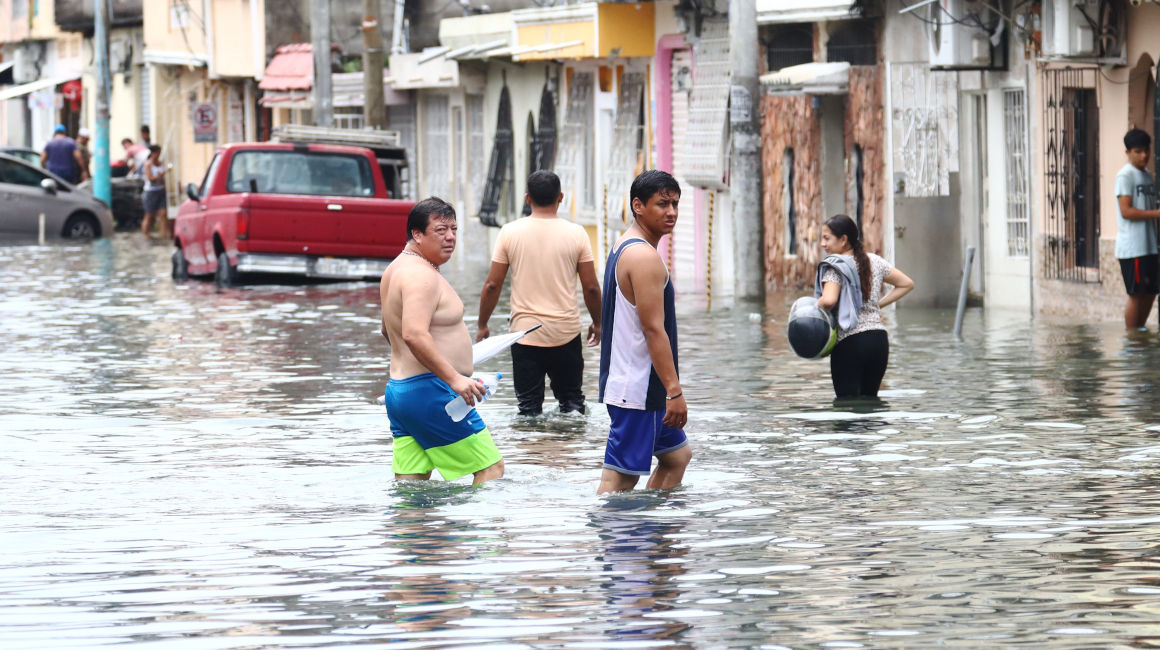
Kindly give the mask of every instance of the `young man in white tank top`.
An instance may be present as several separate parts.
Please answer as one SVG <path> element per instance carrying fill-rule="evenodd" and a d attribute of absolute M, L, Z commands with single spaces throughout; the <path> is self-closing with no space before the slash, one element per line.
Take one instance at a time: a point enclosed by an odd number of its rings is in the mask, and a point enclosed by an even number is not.
<path fill-rule="evenodd" d="M 647 481 L 647 488 L 666 489 L 679 485 L 692 455 L 684 430 L 688 411 L 678 375 L 677 338 L 673 288 L 667 268 L 656 249 L 661 237 L 672 232 L 676 222 L 680 189 L 676 180 L 664 171 L 649 170 L 636 177 L 630 189 L 634 223 L 611 250 L 606 266 L 602 311 L 603 321 L 601 346 L 600 399 L 608 408 L 611 424 L 598 494 L 633 489 L 641 476 L 650 476 L 652 456 L 657 456 L 658 466 Z"/>

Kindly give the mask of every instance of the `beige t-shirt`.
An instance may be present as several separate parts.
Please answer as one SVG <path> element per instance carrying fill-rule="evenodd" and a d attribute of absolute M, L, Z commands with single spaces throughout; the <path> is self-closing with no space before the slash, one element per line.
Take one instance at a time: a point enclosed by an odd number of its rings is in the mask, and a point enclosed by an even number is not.
<path fill-rule="evenodd" d="M 543 326 L 520 340 L 521 344 L 543 347 L 560 346 L 580 335 L 582 330 L 577 300 L 578 264 L 594 260 L 588 235 L 584 228 L 578 224 L 558 218 L 523 217 L 504 225 L 499 234 L 492 257 L 492 262 L 508 264 L 511 274 L 511 317 L 509 326 L 512 331 L 529 328 L 538 323 Z"/>

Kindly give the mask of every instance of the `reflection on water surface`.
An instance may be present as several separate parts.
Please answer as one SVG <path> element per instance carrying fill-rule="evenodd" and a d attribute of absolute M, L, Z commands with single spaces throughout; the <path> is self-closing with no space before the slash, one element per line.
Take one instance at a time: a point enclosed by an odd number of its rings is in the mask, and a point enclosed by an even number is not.
<path fill-rule="evenodd" d="M 908 310 L 892 317 L 892 361 L 881 403 L 833 403 L 826 364 L 793 358 L 781 328 L 791 295 L 773 297 L 763 317 L 750 319 L 751 307 L 705 314 L 687 303 L 681 318 L 682 363 L 695 455 L 685 486 L 672 491 L 595 497 L 607 417 L 602 411 L 518 421 L 510 384 L 481 409 L 507 459 L 508 478 L 485 486 L 394 483 L 390 477 L 390 440 L 379 397 L 387 370 L 374 284 L 261 285 L 218 293 L 208 283 L 171 284 L 166 249 L 123 234 L 92 246 L 0 247 L 0 540 L 8 559 L 0 569 L 0 645 L 17 648 L 82 647 L 119 643 L 168 648 L 309 647 L 665 647 L 1150 647 L 1160 644 L 1158 461 L 1160 457 L 1160 336 L 1155 332 L 1125 334 L 1116 324 L 1034 323 L 1001 314 L 969 313 L 962 343 L 950 337 L 951 312 Z M 446 269 L 473 312 L 487 260 L 472 260 Z M 587 385 L 594 394 L 596 355 L 590 350 Z M 506 356 L 485 367 L 505 371 Z"/>

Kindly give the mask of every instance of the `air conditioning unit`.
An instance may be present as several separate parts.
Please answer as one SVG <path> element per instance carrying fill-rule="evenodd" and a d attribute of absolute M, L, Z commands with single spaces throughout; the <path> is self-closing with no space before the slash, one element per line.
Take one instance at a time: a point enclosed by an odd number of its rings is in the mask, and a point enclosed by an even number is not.
<path fill-rule="evenodd" d="M 13 82 L 16 84 L 24 84 L 39 80 L 40 75 L 37 53 L 27 47 L 19 47 L 14 51 L 13 62 Z"/>
<path fill-rule="evenodd" d="M 1080 58 L 1123 61 L 1126 57 L 1124 34 L 1126 30 L 1126 8 L 1122 2 L 1115 0 L 1045 0 L 1043 4 L 1043 21 L 1042 54 L 1048 58 Z"/>
<path fill-rule="evenodd" d="M 1043 33 L 1042 50 L 1045 57 L 1096 57 L 1101 56 L 1096 28 L 1100 20 L 1100 0 L 1046 0 L 1043 4 Z"/>
<path fill-rule="evenodd" d="M 997 67 L 998 51 L 991 35 L 999 33 L 1002 23 L 985 2 L 978 0 L 938 0 L 927 6 L 927 20 L 929 39 L 929 59 L 932 69 L 987 69 Z"/>

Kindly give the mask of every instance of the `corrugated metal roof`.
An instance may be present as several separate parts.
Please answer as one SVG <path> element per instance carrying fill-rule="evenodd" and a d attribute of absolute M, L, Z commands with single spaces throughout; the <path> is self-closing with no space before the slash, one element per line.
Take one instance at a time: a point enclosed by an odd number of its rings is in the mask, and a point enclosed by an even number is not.
<path fill-rule="evenodd" d="M 284 91 L 297 90 L 308 90 L 312 88 L 313 82 L 313 52 L 311 43 L 299 43 L 279 46 L 276 50 L 264 73 L 264 77 L 259 84 L 259 89 Z"/>

